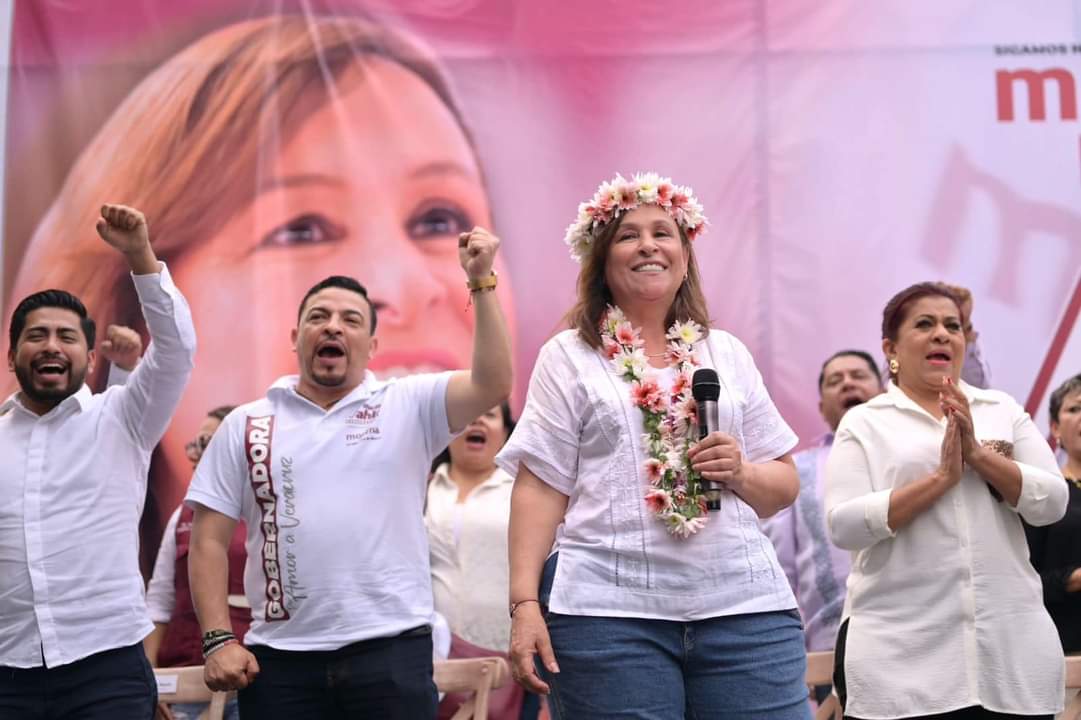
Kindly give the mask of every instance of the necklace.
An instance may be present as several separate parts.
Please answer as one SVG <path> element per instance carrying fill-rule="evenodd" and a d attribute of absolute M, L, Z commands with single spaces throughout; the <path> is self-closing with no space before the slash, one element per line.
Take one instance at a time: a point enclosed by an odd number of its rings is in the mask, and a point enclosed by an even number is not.
<path fill-rule="evenodd" d="M 700 362 L 692 345 L 703 338 L 702 328 L 695 321 L 675 322 L 666 333 L 667 351 L 654 355 L 646 355 L 640 329 L 634 328 L 620 309 L 610 305 L 601 321 L 600 332 L 604 354 L 609 360 L 615 373 L 630 385 L 632 403 L 642 412 L 645 433 L 643 439 L 648 456 L 643 468 L 650 485 L 644 501 L 672 536 L 685 539 L 703 527 L 709 519 L 699 477 L 687 460 L 687 449 L 695 440 L 697 421 L 696 406 L 691 393 L 691 372 Z M 656 372 L 648 365 L 648 358 L 664 356 L 677 375 L 667 396 L 656 380 Z"/>
<path fill-rule="evenodd" d="M 1081 479 L 1068 475 L 1064 474 L 1064 478 L 1070 483 L 1079 489 L 1081 489 Z"/>

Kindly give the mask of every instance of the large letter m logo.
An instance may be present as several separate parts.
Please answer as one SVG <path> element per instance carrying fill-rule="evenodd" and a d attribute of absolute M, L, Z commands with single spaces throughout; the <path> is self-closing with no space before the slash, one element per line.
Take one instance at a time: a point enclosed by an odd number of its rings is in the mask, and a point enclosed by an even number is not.
<path fill-rule="evenodd" d="M 1077 120 L 1076 88 L 1073 75 L 1069 70 L 1062 68 L 1053 68 L 1041 71 L 1022 69 L 1012 71 L 1000 70 L 996 71 L 997 113 L 999 121 L 1007 122 L 1015 120 L 1014 99 L 1014 90 L 1018 81 L 1023 82 L 1027 90 L 1029 119 L 1033 121 L 1046 121 L 1046 108 L 1045 89 L 1049 81 L 1053 81 L 1057 84 L 1061 120 Z"/>

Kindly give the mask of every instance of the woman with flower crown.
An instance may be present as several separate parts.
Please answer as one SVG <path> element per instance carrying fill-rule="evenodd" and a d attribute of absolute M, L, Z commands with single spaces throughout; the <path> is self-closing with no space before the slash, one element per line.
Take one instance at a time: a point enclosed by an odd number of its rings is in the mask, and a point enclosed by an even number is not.
<path fill-rule="evenodd" d="M 808 719 L 803 636 L 795 599 L 758 521 L 793 502 L 799 480 L 789 454 L 798 440 L 773 405 L 747 347 L 729 333 L 710 328 L 692 243 L 708 224 L 691 190 L 653 174 L 639 174 L 629 181 L 619 176 L 601 185 L 593 200 L 582 205 L 565 238 L 580 266 L 577 303 L 568 314 L 569 328 L 545 343 L 536 362 L 521 420 L 496 462 L 515 477 L 510 522 L 510 594 L 512 674 L 526 689 L 550 695 L 550 708 L 556 719 L 665 718 Z M 690 379 L 698 367 L 714 369 L 720 378 L 719 430 L 699 441 Z M 725 489 L 719 510 L 708 510 L 702 482 L 721 483 Z"/>

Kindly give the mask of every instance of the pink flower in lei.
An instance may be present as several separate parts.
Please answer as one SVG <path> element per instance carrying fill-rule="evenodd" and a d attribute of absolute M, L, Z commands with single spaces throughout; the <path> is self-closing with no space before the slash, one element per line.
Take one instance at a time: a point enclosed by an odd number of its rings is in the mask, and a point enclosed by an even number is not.
<path fill-rule="evenodd" d="M 704 337 L 701 327 L 692 321 L 674 323 L 666 335 L 668 342 L 667 360 L 678 372 L 669 394 L 662 392 L 652 370 L 644 360 L 644 342 L 638 329 L 632 327 L 618 307 L 610 306 L 601 322 L 600 332 L 605 355 L 610 361 L 615 372 L 629 384 L 632 402 L 642 412 L 644 428 L 643 443 L 648 457 L 642 468 L 650 486 L 645 496 L 645 503 L 672 535 L 685 540 L 707 524 L 708 516 L 698 474 L 691 468 L 686 455 L 689 446 L 696 438 L 696 412 L 691 390 L 691 374 L 698 361 L 692 345 Z"/>

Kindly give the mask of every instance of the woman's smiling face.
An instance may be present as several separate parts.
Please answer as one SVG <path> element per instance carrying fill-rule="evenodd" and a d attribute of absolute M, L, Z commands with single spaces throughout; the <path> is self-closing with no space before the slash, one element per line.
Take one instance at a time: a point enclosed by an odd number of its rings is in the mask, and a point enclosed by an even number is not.
<path fill-rule="evenodd" d="M 474 317 L 468 310 L 468 291 L 458 257 L 457 234 L 478 225 L 491 227 L 490 209 L 475 154 L 451 111 L 425 82 L 399 64 L 371 57 L 348 73 L 363 72 L 358 82 L 347 76 L 337 86 L 341 91 L 308 117 L 285 146 L 259 168 L 255 201 L 238 211 L 217 234 L 174 259 L 170 265 L 177 284 L 189 299 L 199 337 L 195 371 L 169 433 L 185 440 L 203 418 L 206 407 L 258 398 L 278 376 L 297 373 L 297 360 L 289 344 L 300 300 L 310 287 L 329 275 L 349 275 L 365 285 L 378 313 L 379 351 L 368 366 L 382 377 L 470 366 Z M 507 318 L 514 318 L 506 276 L 497 257 L 501 279 L 498 291 Z M 168 434 L 164 444 L 171 468 L 183 453 L 183 440 L 171 443 Z"/>

